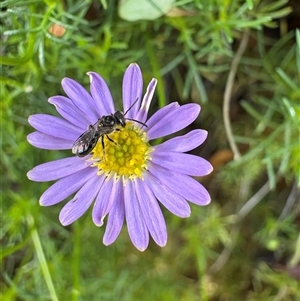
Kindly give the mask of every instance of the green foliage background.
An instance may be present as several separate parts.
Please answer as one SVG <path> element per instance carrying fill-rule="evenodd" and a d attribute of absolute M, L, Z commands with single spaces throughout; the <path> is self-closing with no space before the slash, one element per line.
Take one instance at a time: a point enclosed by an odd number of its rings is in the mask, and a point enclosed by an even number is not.
<path fill-rule="evenodd" d="M 173 3 L 177 10 L 153 20 L 126 21 L 117 16 L 121 4 L 116 1 L 94 0 L 43 0 L 9 0 L 1 2 L 1 265 L 1 300 L 204 300 L 296 300 L 300 296 L 299 271 L 300 249 L 299 224 L 300 147 L 299 143 L 300 123 L 300 33 L 298 29 L 300 16 L 297 1 L 219 0 L 180 0 Z M 38 198 L 50 184 L 30 182 L 25 173 L 38 164 L 58 158 L 69 156 L 69 152 L 38 150 L 27 144 L 26 135 L 32 131 L 27 121 L 29 115 L 36 113 L 57 114 L 47 100 L 50 96 L 62 94 L 61 79 L 67 75 L 88 87 L 86 72 L 93 70 L 101 74 L 110 86 L 118 108 L 121 108 L 121 85 L 123 73 L 130 62 L 138 62 L 143 72 L 145 85 L 155 76 L 159 81 L 151 112 L 174 100 L 180 103 L 196 102 L 202 105 L 201 117 L 190 127 L 207 129 L 209 133 L 207 141 L 193 152 L 210 160 L 215 168 L 214 173 L 201 180 L 212 195 L 212 203 L 206 207 L 192 206 L 191 218 L 181 220 L 164 210 L 169 235 L 167 247 L 161 248 L 151 242 L 149 248 L 142 253 L 136 250 L 131 243 L 125 226 L 117 241 L 108 248 L 102 245 L 103 228 L 98 228 L 92 223 L 90 211 L 70 227 L 62 227 L 57 220 L 62 204 L 45 208 L 38 205 Z M 66 30 L 62 37 L 50 31 L 54 23 Z M 233 134 L 224 125 L 224 120 L 228 121 Z M 237 148 L 234 152 L 230 139 Z"/>

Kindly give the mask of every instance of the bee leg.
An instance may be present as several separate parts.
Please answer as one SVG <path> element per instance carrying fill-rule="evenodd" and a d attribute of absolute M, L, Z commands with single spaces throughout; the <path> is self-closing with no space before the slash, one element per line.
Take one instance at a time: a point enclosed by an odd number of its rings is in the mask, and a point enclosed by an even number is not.
<path fill-rule="evenodd" d="M 104 140 L 104 136 L 101 137 L 101 142 L 103 153 L 103 158 L 105 161 L 105 147 Z"/>
<path fill-rule="evenodd" d="M 120 146 L 118 144 L 107 135 L 106 134 L 107 139 L 111 142 L 118 146 Z"/>
<path fill-rule="evenodd" d="M 118 144 L 107 135 L 101 137 L 101 141 L 103 152 L 103 157 L 105 161 L 105 153 L 106 155 L 105 150 L 104 137 L 106 137 L 109 141 L 113 143 L 119 147 L 120 147 Z"/>

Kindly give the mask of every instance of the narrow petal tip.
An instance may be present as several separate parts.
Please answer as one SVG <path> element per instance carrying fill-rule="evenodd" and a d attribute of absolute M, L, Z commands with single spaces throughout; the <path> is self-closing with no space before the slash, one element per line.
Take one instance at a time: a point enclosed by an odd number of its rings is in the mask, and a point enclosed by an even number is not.
<path fill-rule="evenodd" d="M 100 221 L 96 220 L 93 218 L 93 221 L 96 226 L 99 227 L 103 226 L 104 222 L 104 218 L 106 217 L 103 217 Z"/>
<path fill-rule="evenodd" d="M 140 69 L 139 65 L 138 64 L 134 62 L 135 63 L 130 63 L 128 67 L 129 69 L 129 67 L 133 68 L 137 68 Z"/>
<path fill-rule="evenodd" d="M 90 71 L 86 73 L 89 77 L 90 81 L 91 84 L 93 81 L 94 76 L 97 75 L 98 75 L 98 74 L 92 71 Z"/>
<path fill-rule="evenodd" d="M 48 206 L 44 199 L 41 197 L 39 200 L 39 205 L 44 207 L 47 206 Z"/>
<path fill-rule="evenodd" d="M 26 175 L 29 180 L 33 180 L 31 176 L 31 171 L 33 170 L 31 170 L 27 172 Z"/>
<path fill-rule="evenodd" d="M 69 211 L 64 212 L 63 210 L 62 210 L 59 215 L 59 219 L 60 223 L 64 226 L 67 226 L 71 224 L 78 219 L 76 218 L 75 218 L 71 215 Z"/>
<path fill-rule="evenodd" d="M 208 199 L 207 199 L 203 202 L 203 206 L 209 205 L 211 202 L 211 200 L 210 195 Z"/>
<path fill-rule="evenodd" d="M 205 189 L 203 189 L 201 197 L 201 205 L 200 203 L 197 205 L 204 206 L 209 205 L 211 202 L 211 197 L 207 190 Z"/>
<path fill-rule="evenodd" d="M 68 83 L 70 80 L 70 78 L 66 77 L 65 77 L 61 80 L 61 84 L 63 88 L 68 85 Z"/>
<path fill-rule="evenodd" d="M 141 106 L 141 110 L 148 112 L 152 98 L 153 98 L 153 94 L 154 94 L 157 83 L 158 82 L 157 79 L 153 78 L 152 79 L 149 84 L 147 88 L 146 94 L 144 96 Z"/>

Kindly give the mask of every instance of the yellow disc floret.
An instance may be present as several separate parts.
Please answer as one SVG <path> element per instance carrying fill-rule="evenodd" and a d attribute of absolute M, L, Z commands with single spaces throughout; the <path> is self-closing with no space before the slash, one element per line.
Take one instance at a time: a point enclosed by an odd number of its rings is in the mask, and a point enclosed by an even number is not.
<path fill-rule="evenodd" d="M 107 136 L 100 137 L 100 138 L 96 146 L 93 150 L 92 158 L 94 161 L 93 166 L 97 166 L 99 175 L 103 173 L 118 176 L 123 176 L 131 178 L 139 177 L 141 178 L 147 164 L 147 160 L 150 159 L 149 155 L 152 150 L 152 148 L 146 140 L 146 133 L 138 127 L 134 126 L 133 122 L 126 122 L 125 128 L 121 127 L 118 128 L 112 133 Z M 102 145 L 102 144 L 104 144 L 104 149 Z"/>

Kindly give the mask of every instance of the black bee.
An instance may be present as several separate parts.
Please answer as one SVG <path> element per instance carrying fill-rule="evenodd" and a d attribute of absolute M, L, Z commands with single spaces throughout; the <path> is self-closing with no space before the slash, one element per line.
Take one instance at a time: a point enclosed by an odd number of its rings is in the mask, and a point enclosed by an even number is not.
<path fill-rule="evenodd" d="M 72 153 L 79 157 L 83 157 L 87 155 L 92 152 L 96 145 L 99 139 L 102 138 L 102 146 L 104 150 L 104 136 L 106 136 L 110 141 L 114 143 L 114 142 L 108 135 L 112 133 L 117 130 L 117 126 L 126 127 L 126 120 L 125 116 L 130 109 L 131 109 L 138 99 L 137 99 L 124 114 L 120 111 L 116 111 L 115 113 L 110 115 L 106 115 L 98 119 L 98 121 L 94 124 L 89 126 L 88 130 L 87 130 L 81 135 L 77 139 L 74 143 L 72 149 Z M 147 125 L 139 121 L 132 119 L 128 119 L 139 123 L 147 127 Z"/>

